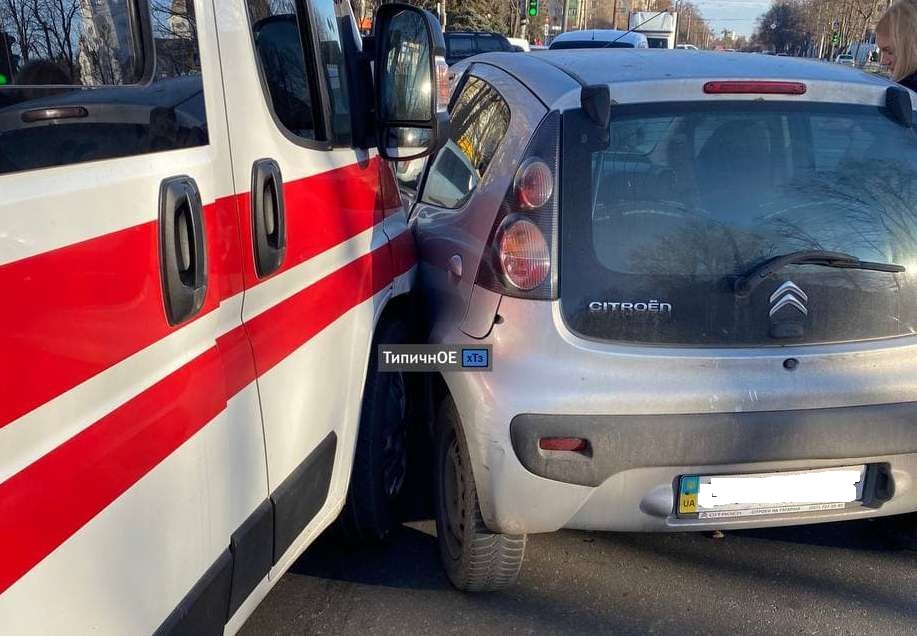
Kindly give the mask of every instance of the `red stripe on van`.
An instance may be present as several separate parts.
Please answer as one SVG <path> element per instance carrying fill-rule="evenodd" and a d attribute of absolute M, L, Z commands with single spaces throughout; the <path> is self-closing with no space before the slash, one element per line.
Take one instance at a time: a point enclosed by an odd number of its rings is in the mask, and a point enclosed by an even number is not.
<path fill-rule="evenodd" d="M 397 235 L 390 243 L 394 268 L 398 271 L 402 273 L 406 272 L 415 265 L 417 259 L 416 248 L 413 233 L 408 229 Z"/>
<path fill-rule="evenodd" d="M 218 350 L 214 347 L 154 385 L 0 485 L 0 545 L 8 546 L 0 563 L 0 593 L 10 586 L 225 408 L 225 395 L 213 388 L 222 385 L 224 373 Z"/>
<path fill-rule="evenodd" d="M 227 399 L 249 385 L 255 378 L 242 325 L 220 337 L 215 346 L 98 421 L 0 485 L 0 546 L 7 546 L 0 564 L 0 594 L 4 591 L 224 410 Z M 268 338 L 257 367 L 262 374 L 352 308 L 375 295 L 405 270 L 393 269 L 388 244 L 348 264 L 255 319 L 248 326 L 254 338 Z M 226 394 L 213 389 L 226 380 Z"/>
<path fill-rule="evenodd" d="M 382 213 L 379 182 L 380 163 L 377 158 L 362 164 L 354 164 L 299 180 L 284 183 L 287 242 L 285 258 L 279 269 L 262 279 L 258 278 L 255 268 L 253 248 L 250 193 L 239 195 L 239 211 L 241 224 L 246 287 L 250 287 L 290 269 L 372 227 L 382 220 Z"/>
<path fill-rule="evenodd" d="M 246 327 L 254 349 L 256 370 L 259 376 L 267 372 L 289 354 L 355 306 L 374 295 L 393 280 L 392 262 L 387 244 L 359 258 L 329 276 L 295 294 L 283 302 L 265 311 L 246 322 Z"/>
<path fill-rule="evenodd" d="M 159 272 L 158 223 L 150 222 L 11 263 L 0 267 L 0 285 L 8 301 L 0 315 L 0 348 L 5 356 L 0 371 L 0 427 L 150 345 L 172 331 L 165 318 Z M 213 228 L 219 228 L 215 205 L 205 208 L 205 223 L 209 229 L 208 246 L 212 273 L 210 279 L 219 287 L 229 285 L 220 274 L 221 261 Z M 218 305 L 216 287 L 209 290 L 200 315 L 204 315 Z M 236 243 L 225 254 L 239 253 L 237 232 L 224 232 L 236 235 Z"/>
<path fill-rule="evenodd" d="M 164 312 L 159 270 L 158 223 L 150 222 L 0 266 L 0 285 L 8 302 L 0 314 L 0 350 L 5 354 L 0 370 L 0 428 L 168 335 L 176 329 L 168 325 Z M 382 216 L 378 183 L 380 162 L 374 159 L 285 184 L 288 246 L 282 272 L 373 226 Z M 252 252 L 249 195 L 226 197 L 204 207 L 211 286 L 199 317 L 217 307 L 220 301 L 241 292 L 243 273 L 249 286 L 257 283 Z M 237 214 L 241 222 L 241 243 L 233 218 Z"/>

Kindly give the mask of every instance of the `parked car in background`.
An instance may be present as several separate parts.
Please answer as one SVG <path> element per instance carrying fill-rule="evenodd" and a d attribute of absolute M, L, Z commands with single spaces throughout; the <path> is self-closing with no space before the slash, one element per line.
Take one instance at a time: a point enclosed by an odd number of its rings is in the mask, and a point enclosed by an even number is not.
<path fill-rule="evenodd" d="M 835 63 L 848 66 L 855 66 L 855 60 L 853 55 L 849 54 L 839 54 L 835 59 Z"/>
<path fill-rule="evenodd" d="M 676 49 L 683 50 L 697 51 L 699 50 L 697 46 L 690 44 L 677 44 L 675 47 Z"/>
<path fill-rule="evenodd" d="M 564 49 L 605 48 L 648 48 L 648 41 L 645 35 L 639 33 L 610 29 L 594 29 L 590 30 L 569 31 L 560 34 L 551 42 L 549 49 L 553 50 Z"/>
<path fill-rule="evenodd" d="M 531 49 L 530 43 L 526 39 L 522 38 L 513 38 L 511 37 L 507 39 L 512 46 L 517 50 L 521 52 L 529 52 Z"/>
<path fill-rule="evenodd" d="M 450 65 L 477 54 L 492 52 L 511 52 L 515 50 L 507 38 L 501 34 L 489 32 L 465 32 L 453 31 L 445 33 L 445 38 L 447 51 L 446 62 Z"/>
<path fill-rule="evenodd" d="M 703 52 L 678 58 L 635 50 L 624 64 L 611 64 L 601 51 L 550 51 L 538 54 L 492 55 L 453 68 L 460 79 L 451 101 L 451 141 L 431 158 L 409 216 L 419 253 L 421 289 L 434 343 L 491 346 L 492 371 L 436 375 L 437 538 L 450 581 L 463 590 L 494 590 L 513 583 L 523 560 L 527 534 L 568 528 L 613 531 L 692 531 L 806 524 L 910 513 L 917 505 L 917 240 L 917 132 L 912 125 L 917 98 L 886 80 L 804 60 Z"/>

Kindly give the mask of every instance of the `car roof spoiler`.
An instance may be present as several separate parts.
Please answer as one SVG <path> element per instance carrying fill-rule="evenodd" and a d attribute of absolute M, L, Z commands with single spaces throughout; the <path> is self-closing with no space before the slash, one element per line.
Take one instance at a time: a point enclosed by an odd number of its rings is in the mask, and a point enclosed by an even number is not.
<path fill-rule="evenodd" d="M 600 128 L 607 130 L 611 117 L 611 102 L 610 89 L 607 84 L 599 84 L 595 85 L 584 85 L 581 90 L 581 101 L 582 107 L 587 116 Z"/>
<path fill-rule="evenodd" d="M 610 87 L 606 84 L 596 84 L 592 85 L 583 85 L 581 91 L 581 102 L 583 110 L 594 123 L 601 128 L 607 129 L 611 116 L 611 104 Z M 886 108 L 897 122 L 906 128 L 910 128 L 914 126 L 913 108 L 910 91 L 902 86 L 890 86 L 886 92 Z"/>
<path fill-rule="evenodd" d="M 886 92 L 886 107 L 892 116 L 898 123 L 907 128 L 913 128 L 913 108 L 910 91 L 902 86 L 890 86 Z"/>

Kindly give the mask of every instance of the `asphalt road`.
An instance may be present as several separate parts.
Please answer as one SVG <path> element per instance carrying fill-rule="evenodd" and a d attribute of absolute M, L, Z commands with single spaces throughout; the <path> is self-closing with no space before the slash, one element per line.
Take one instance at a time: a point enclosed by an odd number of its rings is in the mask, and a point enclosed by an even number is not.
<path fill-rule="evenodd" d="M 717 540 L 709 534 L 616 534 L 567 531 L 531 537 L 520 581 L 510 591 L 487 595 L 468 595 L 452 590 L 437 561 L 433 522 L 425 521 L 405 524 L 386 549 L 356 549 L 324 536 L 288 572 L 243 628 L 246 636 L 269 634 L 567 634 L 917 634 L 917 552 L 902 548 L 904 542 L 881 531 L 888 524 L 866 521 L 793 528 L 732 532 Z"/>

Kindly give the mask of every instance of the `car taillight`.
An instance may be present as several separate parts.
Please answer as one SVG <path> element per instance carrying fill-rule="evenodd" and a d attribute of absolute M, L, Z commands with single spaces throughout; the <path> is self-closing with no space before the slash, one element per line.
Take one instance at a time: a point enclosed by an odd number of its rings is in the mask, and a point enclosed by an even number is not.
<path fill-rule="evenodd" d="M 434 61 L 436 73 L 436 79 L 437 83 L 436 92 L 437 97 L 436 102 L 436 108 L 437 112 L 447 112 L 451 91 L 451 79 L 448 65 L 444 57 L 436 56 Z"/>
<path fill-rule="evenodd" d="M 557 278 L 556 265 L 558 261 L 557 251 L 560 114 L 552 111 L 540 124 L 525 152 L 495 220 L 484 256 L 478 271 L 476 283 L 496 293 L 523 298 L 548 300 L 556 298 Z"/>
<path fill-rule="evenodd" d="M 517 203 L 521 209 L 530 210 L 541 207 L 548 202 L 553 192 L 554 182 L 554 177 L 550 167 L 542 160 L 533 158 L 524 163 L 520 168 L 516 175 L 514 184 Z"/>
<path fill-rule="evenodd" d="M 550 273 L 551 265 L 550 251 L 544 236 L 536 224 L 527 219 L 507 217 L 499 234 L 499 260 L 504 274 L 509 283 L 521 290 L 526 291 L 532 290 L 542 284 Z"/>
<path fill-rule="evenodd" d="M 712 81 L 704 84 L 703 91 L 707 94 L 767 94 L 790 95 L 804 95 L 807 90 L 806 84 L 799 82 L 773 81 Z"/>

